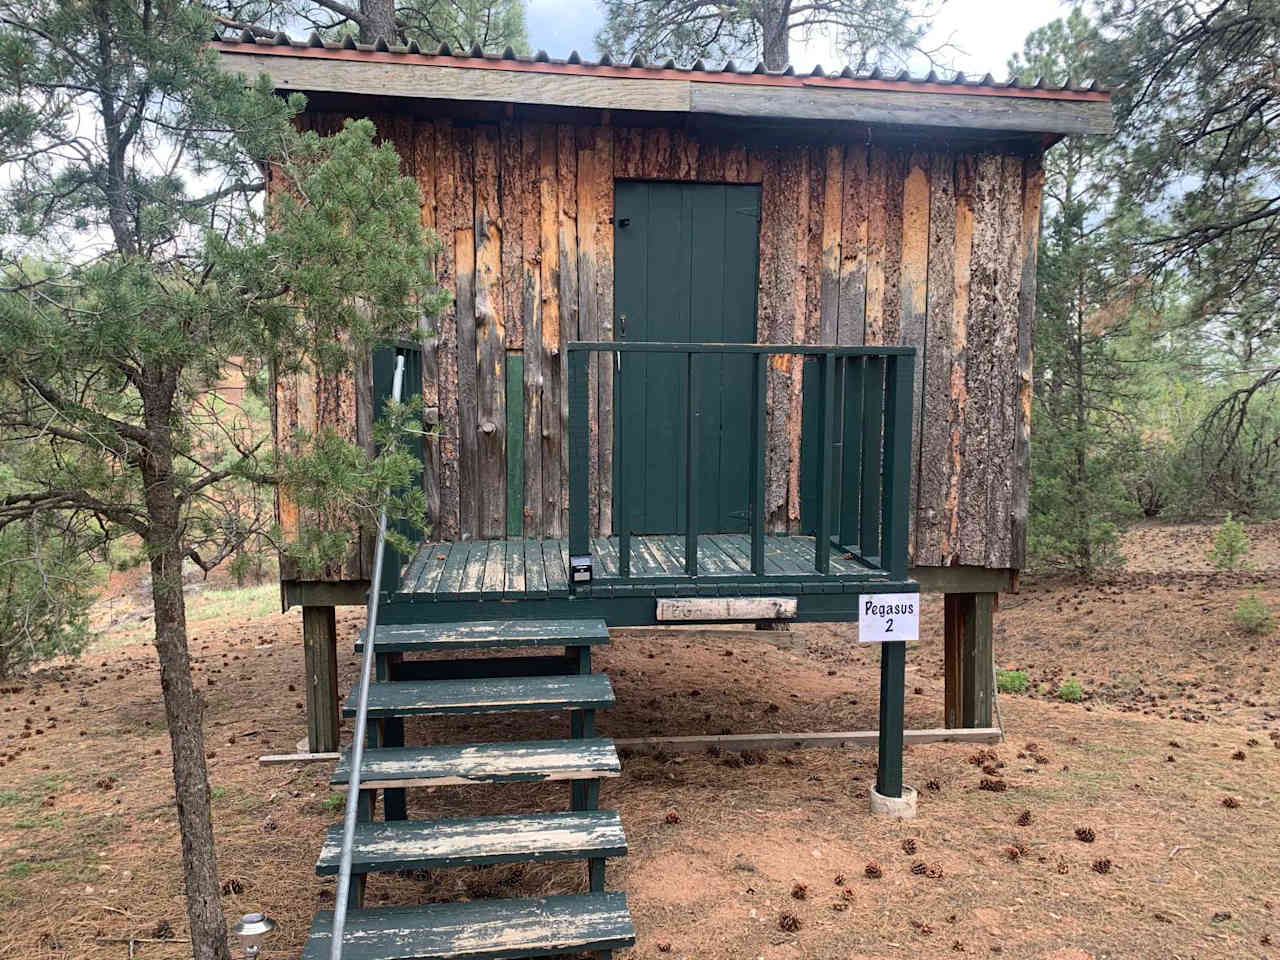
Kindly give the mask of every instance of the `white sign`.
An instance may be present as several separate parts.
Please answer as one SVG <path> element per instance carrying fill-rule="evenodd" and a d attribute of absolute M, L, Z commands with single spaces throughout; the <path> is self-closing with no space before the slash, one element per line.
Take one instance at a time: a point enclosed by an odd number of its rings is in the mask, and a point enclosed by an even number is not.
<path fill-rule="evenodd" d="M 859 622 L 859 643 L 909 642 L 918 640 L 920 595 L 916 593 L 896 593 L 892 594 L 865 594 L 860 597 Z"/>

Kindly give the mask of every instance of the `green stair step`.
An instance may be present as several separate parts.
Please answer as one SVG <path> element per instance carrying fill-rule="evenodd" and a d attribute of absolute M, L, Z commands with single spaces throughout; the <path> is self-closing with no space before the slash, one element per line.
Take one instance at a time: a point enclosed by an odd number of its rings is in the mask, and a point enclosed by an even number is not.
<path fill-rule="evenodd" d="M 422 651 L 465 650 L 544 646 L 576 646 L 605 644 L 609 642 L 608 628 L 602 619 L 580 619 L 576 620 L 515 620 L 428 624 L 378 625 L 375 631 L 375 648 L 379 653 Z M 366 633 L 362 631 L 355 648 L 362 651 Z"/>
<path fill-rule="evenodd" d="M 604 738 L 537 741 L 370 749 L 363 754 L 361 782 L 371 788 L 406 786 L 430 786 L 501 782 L 526 782 L 593 779 L 620 775 L 620 762 L 612 740 Z M 350 778 L 350 754 L 347 750 L 340 759 L 330 781 L 335 785 L 346 785 Z"/>
<path fill-rule="evenodd" d="M 559 676 L 515 677 L 427 681 L 395 681 L 370 684 L 367 716 L 374 717 L 397 717 L 415 715 L 446 715 L 549 711 L 607 708 L 614 704 L 614 694 L 608 678 L 603 673 Z M 354 692 L 344 708 L 345 715 L 352 716 L 356 713 L 356 698 Z"/>
<path fill-rule="evenodd" d="M 361 873 L 422 869 L 443 869 L 503 863 L 619 857 L 626 855 L 627 845 L 620 818 L 615 810 L 493 816 L 423 822 L 407 821 L 356 824 L 353 846 L 353 872 Z M 333 875 L 339 871 L 343 827 L 337 824 L 329 829 L 316 868 L 317 875 Z"/>
<path fill-rule="evenodd" d="M 608 892 L 529 899 L 486 900 L 412 907 L 387 907 L 348 911 L 343 941 L 344 960 L 499 960 L 620 949 L 635 945 L 634 929 L 623 892 Z M 304 949 L 303 960 L 329 960 L 333 914 L 327 911 L 317 914 Z"/>

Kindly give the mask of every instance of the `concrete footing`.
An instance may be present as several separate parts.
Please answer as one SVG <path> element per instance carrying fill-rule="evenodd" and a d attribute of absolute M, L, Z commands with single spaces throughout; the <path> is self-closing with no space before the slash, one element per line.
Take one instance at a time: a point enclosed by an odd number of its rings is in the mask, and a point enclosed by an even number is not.
<path fill-rule="evenodd" d="M 870 811 L 872 815 L 906 820 L 915 818 L 917 814 L 918 793 L 914 788 L 903 786 L 901 797 L 889 797 L 879 794 L 873 786 L 870 792 Z"/>

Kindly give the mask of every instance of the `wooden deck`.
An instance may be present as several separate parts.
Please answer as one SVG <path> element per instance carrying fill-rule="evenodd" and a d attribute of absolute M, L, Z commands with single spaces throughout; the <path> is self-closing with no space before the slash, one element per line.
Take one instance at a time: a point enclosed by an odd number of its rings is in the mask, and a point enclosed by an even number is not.
<path fill-rule="evenodd" d="M 572 593 L 581 598 L 761 595 L 804 593 L 861 593 L 891 579 L 886 572 L 863 563 L 846 550 L 832 550 L 829 576 L 816 572 L 814 537 L 770 536 L 765 538 L 765 573 L 759 577 L 750 570 L 750 538 L 744 534 L 703 534 L 698 539 L 698 577 L 685 574 L 685 543 L 682 535 L 632 536 L 630 577 L 619 577 L 618 537 L 592 539 L 594 578 L 590 586 L 580 586 Z M 398 596 L 441 601 L 515 601 L 569 597 L 569 552 L 566 540 L 478 540 L 423 545 L 402 571 Z"/>

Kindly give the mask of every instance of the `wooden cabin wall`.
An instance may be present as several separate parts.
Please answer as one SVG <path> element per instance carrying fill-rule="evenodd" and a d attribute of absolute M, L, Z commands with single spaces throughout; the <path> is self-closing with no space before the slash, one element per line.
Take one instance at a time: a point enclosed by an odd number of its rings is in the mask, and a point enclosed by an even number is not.
<path fill-rule="evenodd" d="M 567 529 L 565 343 L 571 340 L 610 340 L 613 335 L 613 181 L 628 178 L 762 185 L 757 331 L 760 341 L 917 346 L 911 551 L 913 565 L 1021 568 L 1025 559 L 1035 267 L 1042 180 L 1041 157 L 845 143 L 801 146 L 733 141 L 674 129 L 554 124 L 513 120 L 490 126 L 395 115 L 372 117 L 382 137 L 392 140 L 423 198 L 422 221 L 442 240 L 435 266 L 438 280 L 456 299 L 436 320 L 421 361 L 427 423 L 438 431 L 428 444 L 424 476 L 435 538 L 565 535 Z M 773 529 L 795 529 L 800 521 L 800 358 L 777 356 L 769 370 L 766 509 Z M 611 528 L 612 365 L 598 358 L 591 365 L 590 507 L 594 530 Z M 347 430 L 343 404 L 319 402 L 333 386 L 280 380 L 275 423 L 283 444 L 291 427 L 329 422 Z M 323 132 L 338 127 L 341 116 L 312 112 L 305 121 Z M 284 528 L 300 522 L 284 496 L 279 507 Z M 506 459 L 519 449 L 522 469 Z"/>

